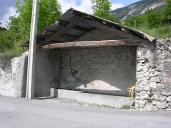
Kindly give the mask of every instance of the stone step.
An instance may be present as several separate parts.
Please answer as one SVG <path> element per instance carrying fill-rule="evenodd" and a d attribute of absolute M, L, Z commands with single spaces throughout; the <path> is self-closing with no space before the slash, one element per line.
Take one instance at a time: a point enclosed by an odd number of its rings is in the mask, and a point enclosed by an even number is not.
<path fill-rule="evenodd" d="M 81 103 L 85 103 L 99 105 L 111 107 L 116 108 L 123 108 L 131 105 L 131 102 L 128 97 L 120 96 L 106 95 L 98 94 L 86 93 L 79 91 L 66 90 L 62 89 L 58 89 L 56 90 L 57 92 L 57 97 L 60 98 L 68 99 L 76 101 Z"/>

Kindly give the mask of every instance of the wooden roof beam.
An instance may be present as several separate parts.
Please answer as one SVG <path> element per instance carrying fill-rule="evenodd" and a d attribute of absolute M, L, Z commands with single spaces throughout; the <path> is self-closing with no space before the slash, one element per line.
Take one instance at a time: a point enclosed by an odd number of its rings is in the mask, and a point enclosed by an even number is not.
<path fill-rule="evenodd" d="M 131 40 L 103 40 L 101 41 L 82 41 L 74 42 L 58 43 L 52 43 L 48 45 L 39 46 L 41 47 L 39 48 L 46 49 L 55 49 L 68 48 L 79 47 L 83 48 L 90 47 L 100 47 L 115 46 L 135 46 L 139 45 L 140 41 L 140 40 L 135 41 Z"/>

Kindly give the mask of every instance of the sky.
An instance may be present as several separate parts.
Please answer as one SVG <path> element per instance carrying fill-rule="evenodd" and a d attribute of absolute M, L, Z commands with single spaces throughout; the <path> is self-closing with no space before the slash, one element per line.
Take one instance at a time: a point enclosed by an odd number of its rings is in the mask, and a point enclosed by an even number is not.
<path fill-rule="evenodd" d="M 72 8 L 88 13 L 90 13 L 91 15 L 92 11 L 91 7 L 92 5 L 91 0 L 58 0 L 62 7 L 62 12 L 64 12 L 68 9 L 72 7 Z M 0 0 L 0 18 L 1 26 L 7 26 L 7 22 L 8 22 L 10 16 L 12 16 L 16 15 L 15 5 L 15 1 L 17 0 Z M 138 1 L 140 0 L 111 0 L 112 6 L 111 10 L 115 10 L 115 9 L 123 7 Z"/>

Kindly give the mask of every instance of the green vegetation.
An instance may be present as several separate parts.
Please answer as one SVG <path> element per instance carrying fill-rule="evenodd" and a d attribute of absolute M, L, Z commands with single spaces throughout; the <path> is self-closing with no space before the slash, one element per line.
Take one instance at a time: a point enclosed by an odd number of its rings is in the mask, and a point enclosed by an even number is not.
<path fill-rule="evenodd" d="M 137 16 L 130 17 L 128 18 L 124 21 L 123 22 L 124 25 L 135 28 L 157 38 L 162 38 L 171 37 L 171 0 L 166 0 L 166 5 L 164 9 L 162 11 L 158 12 L 154 10 L 149 10 L 144 13 L 144 14 Z"/>
<path fill-rule="evenodd" d="M 18 17 L 11 17 L 9 25 L 9 32 L 13 40 L 18 41 L 16 42 L 20 41 L 19 42 L 28 40 L 30 32 L 31 21 L 32 9 L 32 0 L 24 0 L 24 3 L 20 3 L 20 0 L 17 0 L 17 11 L 19 15 Z M 56 0 L 40 0 L 39 6 L 38 23 L 38 32 L 42 31 L 44 28 L 52 24 L 56 21 L 58 20 L 58 19 L 61 14 L 61 8 L 59 4 Z"/>
<path fill-rule="evenodd" d="M 152 36 L 158 38 L 166 38 L 171 37 L 171 25 L 165 25 L 155 28 L 149 29 L 148 27 L 144 27 L 136 28 L 139 30 Z"/>
<path fill-rule="evenodd" d="M 91 0 L 93 5 L 92 9 L 93 7 L 93 14 L 96 16 L 109 20 L 115 22 L 119 22 L 118 18 L 112 14 L 110 13 L 110 9 L 112 5 L 111 4 L 110 0 Z"/>
<path fill-rule="evenodd" d="M 24 0 L 24 3 L 19 0 L 17 0 L 16 8 L 17 10 L 18 15 L 17 17 L 15 16 L 10 17 L 10 21 L 8 25 L 8 30 L 5 32 L 0 33 L 0 34 L 4 35 L 0 38 L 0 47 L 0 52 L 3 52 L 8 51 L 13 54 L 14 53 L 19 54 L 23 52 L 23 49 L 19 48 L 20 45 L 29 39 L 31 22 L 32 6 L 32 0 Z M 38 25 L 38 32 L 43 31 L 43 29 L 52 24 L 56 22 L 61 14 L 61 7 L 57 0 L 40 0 L 39 3 Z"/>
<path fill-rule="evenodd" d="M 1 48 L 0 46 L 0 52 L 4 52 L 6 49 L 10 49 L 12 46 L 12 44 L 8 42 L 10 41 L 6 39 L 9 39 L 6 37 L 6 33 L 5 30 L 0 30 L 0 44 Z"/>

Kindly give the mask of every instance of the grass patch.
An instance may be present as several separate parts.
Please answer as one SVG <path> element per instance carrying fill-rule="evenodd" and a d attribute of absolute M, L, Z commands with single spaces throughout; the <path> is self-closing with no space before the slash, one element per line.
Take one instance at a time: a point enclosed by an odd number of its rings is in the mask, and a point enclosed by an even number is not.
<path fill-rule="evenodd" d="M 136 28 L 139 30 L 152 36 L 156 38 L 167 38 L 171 37 L 171 25 L 165 25 L 157 28 L 155 28 L 149 29 L 151 28 L 144 27 Z"/>

